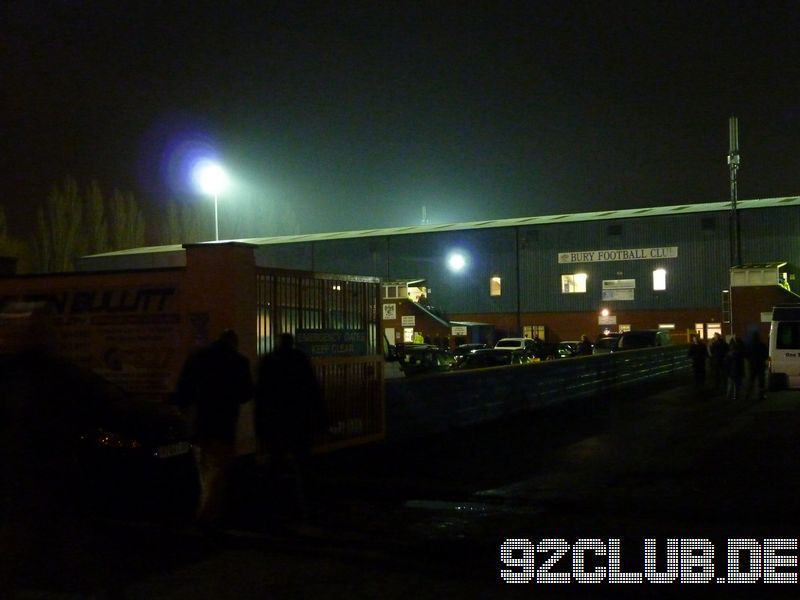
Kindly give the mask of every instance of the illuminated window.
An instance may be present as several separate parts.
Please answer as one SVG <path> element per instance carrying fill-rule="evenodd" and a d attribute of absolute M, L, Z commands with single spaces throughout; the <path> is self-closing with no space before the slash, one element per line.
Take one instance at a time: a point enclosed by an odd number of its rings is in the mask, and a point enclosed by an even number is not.
<path fill-rule="evenodd" d="M 545 325 L 527 325 L 523 327 L 523 337 L 528 338 L 533 338 L 537 336 L 543 341 L 545 340 Z"/>
<path fill-rule="evenodd" d="M 653 290 L 659 291 L 666 290 L 666 271 L 663 269 L 658 269 L 653 271 Z"/>
<path fill-rule="evenodd" d="M 496 297 L 497 296 L 501 296 L 501 277 L 497 276 L 490 277 L 490 296 Z"/>
<path fill-rule="evenodd" d="M 716 332 L 722 335 L 721 323 L 706 323 L 707 336 L 709 339 L 713 337 Z"/>
<path fill-rule="evenodd" d="M 578 274 L 564 275 L 561 276 L 562 292 L 566 294 L 571 293 L 586 293 L 586 288 L 587 274 L 583 273 L 576 273 Z"/>
<path fill-rule="evenodd" d="M 631 331 L 631 325 L 629 324 L 619 324 L 618 326 L 618 330 L 620 333 L 625 332 Z"/>

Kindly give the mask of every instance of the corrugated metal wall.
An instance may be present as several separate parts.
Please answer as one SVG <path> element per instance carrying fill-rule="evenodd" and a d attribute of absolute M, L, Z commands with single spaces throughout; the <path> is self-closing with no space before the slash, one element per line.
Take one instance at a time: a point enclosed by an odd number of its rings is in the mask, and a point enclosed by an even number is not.
<path fill-rule="evenodd" d="M 430 302 L 449 313 L 486 313 L 595 311 L 602 306 L 627 310 L 667 310 L 691 307 L 720 307 L 722 290 L 728 289 L 730 258 L 730 212 L 710 212 L 599 221 L 556 223 L 543 225 L 386 236 L 346 240 L 317 241 L 283 246 L 263 246 L 257 251 L 260 265 L 295 266 L 320 272 L 336 272 L 376 276 L 388 279 L 427 279 L 431 291 Z M 785 261 L 800 264 L 800 209 L 794 206 L 740 210 L 743 262 Z M 559 264 L 558 253 L 578 251 L 647 248 L 678 247 L 678 258 Z M 635 279 L 636 286 L 633 300 L 602 302 L 602 280 Z M 562 294 L 561 275 L 587 273 L 587 293 Z M 456 274 L 447 267 L 447 256 L 457 250 L 467 257 L 467 268 Z M 667 271 L 667 290 L 653 291 L 653 271 L 659 267 Z M 502 278 L 502 295 L 493 298 L 489 292 L 489 279 L 494 276 Z"/>
<path fill-rule="evenodd" d="M 740 212 L 740 232 L 742 243 L 742 263 L 750 263 L 785 261 L 795 264 L 800 263 L 800 210 L 796 207 L 784 207 L 765 210 L 748 210 Z"/>

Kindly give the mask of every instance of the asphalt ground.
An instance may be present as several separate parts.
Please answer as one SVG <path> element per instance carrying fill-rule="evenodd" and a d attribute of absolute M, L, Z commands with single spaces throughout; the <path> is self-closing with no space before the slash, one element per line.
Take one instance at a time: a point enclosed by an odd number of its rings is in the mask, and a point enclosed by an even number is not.
<path fill-rule="evenodd" d="M 800 420 L 800 391 L 771 392 L 766 399 L 729 401 L 719 395 L 697 392 L 684 380 L 668 388 L 637 389 L 606 398 L 590 398 L 439 436 L 393 445 L 378 444 L 314 457 L 315 484 L 305 511 L 298 508 L 292 478 L 274 477 L 266 467 L 247 458 L 235 467 L 224 528 L 210 535 L 185 522 L 102 522 L 73 554 L 85 555 L 99 577 L 73 585 L 26 583 L 18 588 L 20 597 L 239 598 L 317 598 L 498 597 L 510 594 L 540 597 L 614 597 L 657 593 L 675 595 L 720 594 L 726 597 L 800 597 L 798 585 L 720 585 L 726 574 L 726 544 L 731 537 L 753 540 L 763 549 L 768 538 L 796 540 L 800 535 L 800 462 L 796 458 Z M 578 540 L 600 540 L 603 553 L 620 546 L 620 571 L 641 574 L 645 539 L 655 539 L 658 571 L 670 571 L 665 556 L 668 540 L 705 540 L 715 548 L 713 585 L 590 585 L 575 583 L 574 547 Z M 501 560 L 501 547 L 509 539 L 526 540 L 535 550 L 535 572 L 509 562 L 524 555 L 520 549 Z M 544 565 L 546 540 L 562 540 L 572 548 L 548 570 Z M 547 577 L 547 572 L 565 575 L 572 583 L 545 585 L 532 583 Z M 797 549 L 784 552 L 789 565 L 776 570 L 798 574 Z M 529 579 L 531 584 L 505 584 L 503 571 Z M 691 570 L 677 574 L 676 581 L 692 580 Z M 607 565 L 607 555 L 592 561 L 591 565 Z M 701 580 L 709 572 L 695 566 Z"/>

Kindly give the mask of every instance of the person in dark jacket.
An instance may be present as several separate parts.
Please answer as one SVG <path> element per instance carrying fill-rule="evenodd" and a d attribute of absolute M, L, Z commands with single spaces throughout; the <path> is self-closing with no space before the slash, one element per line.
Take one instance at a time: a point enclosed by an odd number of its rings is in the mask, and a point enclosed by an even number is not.
<path fill-rule="evenodd" d="M 579 343 L 578 348 L 576 354 L 582 356 L 591 355 L 593 351 L 593 345 L 590 340 L 588 336 L 585 334 L 583 334 Z"/>
<path fill-rule="evenodd" d="M 310 450 L 315 437 L 328 429 L 321 388 L 310 360 L 304 353 L 294 347 L 294 340 L 292 334 L 281 334 L 275 351 L 263 357 L 258 365 L 255 400 L 255 432 L 261 449 L 269 452 L 271 471 L 277 475 L 281 475 L 290 457 L 294 473 L 298 504 L 305 511 Z"/>
<path fill-rule="evenodd" d="M 758 331 L 754 331 L 749 337 L 745 347 L 745 358 L 747 365 L 747 382 L 745 396 L 746 400 L 750 398 L 757 383 L 758 386 L 758 399 L 763 400 L 765 396 L 766 367 L 769 356 L 769 350 L 765 343 L 761 341 Z"/>
<path fill-rule="evenodd" d="M 726 376 L 724 366 L 726 356 L 728 352 L 728 344 L 719 333 L 715 333 L 714 338 L 709 347 L 710 361 L 710 366 L 713 382 L 713 388 L 714 392 L 718 393 L 725 390 Z"/>
<path fill-rule="evenodd" d="M 692 365 L 695 387 L 698 392 L 702 391 L 704 387 L 706 368 L 706 364 L 708 357 L 708 350 L 705 344 L 698 335 L 695 335 L 689 348 L 688 355 L 692 361 Z"/>
<path fill-rule="evenodd" d="M 201 488 L 197 517 L 202 524 L 212 526 L 221 518 L 224 500 L 228 467 L 235 454 L 236 429 L 240 405 L 252 397 L 252 381 L 248 359 L 238 352 L 238 335 L 228 328 L 216 341 L 189 357 L 184 366 L 177 386 L 177 402 L 180 407 L 194 411 L 194 438 L 195 452 Z"/>
<path fill-rule="evenodd" d="M 744 375 L 744 350 L 743 345 L 740 339 L 733 335 L 730 340 L 728 352 L 725 358 L 724 364 L 727 380 L 727 398 L 730 400 L 736 400 L 740 393 Z"/>

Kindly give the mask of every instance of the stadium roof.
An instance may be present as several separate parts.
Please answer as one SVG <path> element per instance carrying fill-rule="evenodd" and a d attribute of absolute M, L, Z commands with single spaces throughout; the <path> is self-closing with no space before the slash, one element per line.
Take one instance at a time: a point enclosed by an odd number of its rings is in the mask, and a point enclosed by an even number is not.
<path fill-rule="evenodd" d="M 664 216 L 694 213 L 731 211 L 730 201 L 716 202 L 633 209 L 625 209 L 580 213 L 502 219 L 446 224 L 434 224 L 336 232 L 303 234 L 239 239 L 205 243 L 223 243 L 238 242 L 256 245 L 283 244 L 358 238 L 391 236 L 465 230 L 542 225 L 559 223 L 638 218 L 643 217 Z M 741 210 L 787 206 L 800 206 L 800 195 L 776 198 L 744 200 L 737 201 L 737 207 Z M 166 245 L 135 248 L 92 255 L 83 258 L 121 256 L 134 254 L 179 252 L 183 250 L 182 244 Z"/>

